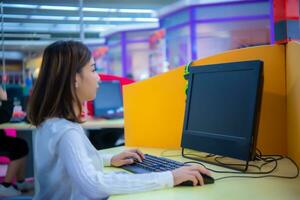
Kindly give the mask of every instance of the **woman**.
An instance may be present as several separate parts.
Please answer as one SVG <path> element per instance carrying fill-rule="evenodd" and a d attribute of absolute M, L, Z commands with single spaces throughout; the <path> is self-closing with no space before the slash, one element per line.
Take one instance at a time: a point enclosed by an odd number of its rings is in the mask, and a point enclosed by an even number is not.
<path fill-rule="evenodd" d="M 35 199 L 103 199 L 113 194 L 118 194 L 158 189 L 172 187 L 188 180 L 192 180 L 195 185 L 199 182 L 203 184 L 202 178 L 199 172 L 209 174 L 208 170 L 199 166 L 195 166 L 183 167 L 172 171 L 135 175 L 137 174 L 103 173 L 103 166 L 114 166 L 118 167 L 127 164 L 131 164 L 135 160 L 142 161 L 144 154 L 137 149 L 128 150 L 116 155 L 106 155 L 98 152 L 90 143 L 80 125 L 81 121 L 82 105 L 84 101 L 95 99 L 99 78 L 95 70 L 95 64 L 90 52 L 86 46 L 79 42 L 71 41 L 58 41 L 48 46 L 44 51 L 41 69 L 30 100 L 28 117 L 31 123 L 37 126 L 35 149 L 36 179 L 40 187 L 40 191 L 36 194 Z"/>
<path fill-rule="evenodd" d="M 28 190 L 33 188 L 33 184 L 24 181 L 25 179 L 26 158 L 29 151 L 26 141 L 20 138 L 15 138 L 6 136 L 3 130 L 0 130 L 0 155 L 8 157 L 10 160 L 4 180 L 0 185 L 0 197 L 5 197 L 16 196 L 21 194 L 20 190 Z M 5 92 L 0 85 L 0 123 L 8 122 L 11 118 L 13 111 L 13 105 L 12 101 L 8 100 L 6 90 Z M 17 179 L 16 185 L 17 186 L 13 185 L 13 181 L 16 177 L 16 181 Z"/>

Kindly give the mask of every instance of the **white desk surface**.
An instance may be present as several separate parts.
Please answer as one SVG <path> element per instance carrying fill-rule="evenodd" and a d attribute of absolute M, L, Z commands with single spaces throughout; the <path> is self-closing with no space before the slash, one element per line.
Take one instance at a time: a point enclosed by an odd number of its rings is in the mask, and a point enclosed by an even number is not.
<path fill-rule="evenodd" d="M 115 200 L 141 200 L 139 199 L 148 200 L 175 200 L 179 199 L 194 200 L 216 200 L 220 199 L 227 200 L 300 200 L 300 177 L 294 179 L 270 178 L 230 178 L 217 181 L 213 184 L 195 187 L 177 187 L 169 189 L 146 192 L 122 195 L 113 195 L 108 199 Z M 291 176 L 296 173 L 295 167 L 287 160 L 283 160 L 278 162 L 280 163 L 276 171 L 275 169 L 274 175 L 286 175 Z M 160 156 L 164 149 L 150 148 L 140 148 L 143 152 L 155 155 Z M 104 150 L 102 152 L 113 153 L 119 152 L 125 148 L 123 146 Z M 180 150 L 172 150 L 168 151 L 165 151 L 163 155 L 176 155 L 180 155 Z M 213 169 L 220 170 L 227 170 L 226 168 L 205 164 L 207 166 Z M 189 160 L 179 156 L 169 158 L 183 162 Z M 221 174 L 213 173 L 214 178 L 227 176 L 230 174 Z M 105 171 L 120 170 L 123 169 L 113 168 L 105 168 Z"/>

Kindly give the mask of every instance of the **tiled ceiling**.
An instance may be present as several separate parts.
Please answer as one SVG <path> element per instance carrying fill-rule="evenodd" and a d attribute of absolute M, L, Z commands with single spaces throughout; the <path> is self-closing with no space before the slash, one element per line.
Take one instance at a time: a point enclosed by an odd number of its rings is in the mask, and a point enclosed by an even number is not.
<path fill-rule="evenodd" d="M 4 47 L 5 51 L 10 52 L 18 51 L 20 52 L 37 51 L 52 41 L 62 39 L 80 39 L 80 17 L 79 0 L 70 0 L 66 1 L 62 0 L 3 0 L 3 18 L 4 22 L 1 31 L 1 39 L 4 35 Z M 156 12 L 162 8 L 178 1 L 174 0 L 87 0 L 83 0 L 83 22 L 84 36 L 85 40 L 94 43 L 103 42 L 103 35 L 119 30 L 143 27 L 158 27 L 158 17 Z"/>

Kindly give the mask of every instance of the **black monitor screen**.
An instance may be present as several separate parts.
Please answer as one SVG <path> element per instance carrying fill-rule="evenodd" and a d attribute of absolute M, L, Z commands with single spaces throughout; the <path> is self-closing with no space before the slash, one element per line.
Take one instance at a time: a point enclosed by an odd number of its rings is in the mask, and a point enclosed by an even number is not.
<path fill-rule="evenodd" d="M 22 106 L 22 107 L 24 111 L 26 107 L 26 103 L 25 100 L 26 96 L 24 96 L 23 92 L 23 88 L 21 86 L 17 85 L 7 85 L 6 90 L 7 94 L 7 98 L 12 101 L 13 101 L 15 105 L 16 101 L 18 104 Z"/>
<path fill-rule="evenodd" d="M 123 106 L 122 95 L 121 86 L 119 81 L 102 81 L 99 88 L 98 89 L 96 97 L 94 101 L 94 117 L 113 118 L 122 118 L 123 116 Z"/>
<path fill-rule="evenodd" d="M 246 61 L 248 62 L 229 63 L 212 65 L 190 68 L 188 95 L 187 98 L 185 116 L 182 139 L 182 147 L 219 155 L 227 156 L 243 160 L 249 160 L 252 155 L 252 149 L 255 142 L 254 139 L 256 128 L 256 116 L 260 92 L 261 75 L 262 61 Z"/>

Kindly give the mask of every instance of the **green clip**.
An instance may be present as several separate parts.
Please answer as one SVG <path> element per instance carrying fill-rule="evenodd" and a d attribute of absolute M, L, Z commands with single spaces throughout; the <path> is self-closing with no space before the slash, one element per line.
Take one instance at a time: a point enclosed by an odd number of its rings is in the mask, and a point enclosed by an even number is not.
<path fill-rule="evenodd" d="M 189 71 L 191 64 L 192 66 L 192 61 L 190 62 L 189 63 L 185 65 L 184 74 L 184 78 L 187 80 L 185 88 L 185 93 L 187 96 L 188 88 L 188 78 L 190 70 Z"/>
<path fill-rule="evenodd" d="M 184 74 L 185 79 L 187 79 L 187 78 L 189 74 L 189 69 L 192 63 L 192 61 L 190 62 L 189 63 L 185 65 Z"/>

